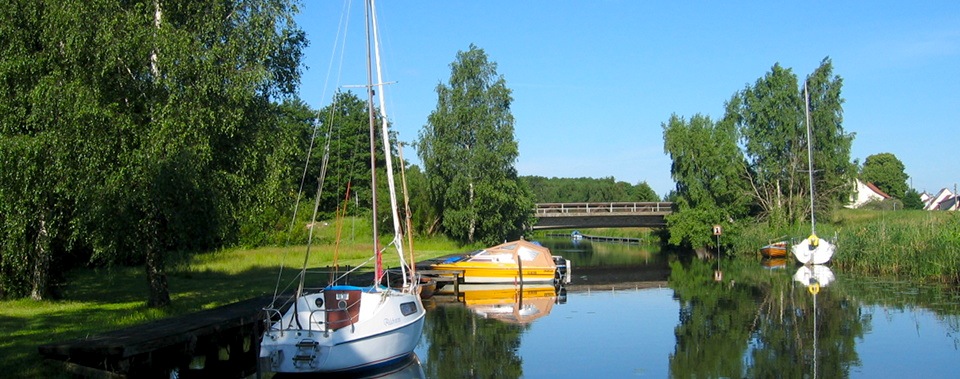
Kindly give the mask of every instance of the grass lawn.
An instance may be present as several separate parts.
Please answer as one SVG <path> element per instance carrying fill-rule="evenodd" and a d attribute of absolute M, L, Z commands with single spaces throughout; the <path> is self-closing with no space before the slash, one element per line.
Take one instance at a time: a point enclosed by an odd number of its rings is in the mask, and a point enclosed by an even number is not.
<path fill-rule="evenodd" d="M 305 246 L 294 246 L 285 248 L 269 247 L 253 249 L 231 249 L 195 255 L 170 263 L 167 272 L 172 305 L 163 309 L 146 308 L 147 286 L 143 267 L 121 267 L 75 270 L 67 274 L 68 281 L 61 300 L 34 301 L 26 299 L 0 302 L 0 359 L 0 370 L 4 377 L 66 377 L 58 363 L 44 362 L 38 351 L 39 345 L 70 340 L 166 317 L 204 310 L 255 297 L 274 294 L 280 277 L 281 289 L 293 279 L 303 263 Z M 349 243 L 337 249 L 331 245 L 312 246 L 308 267 L 325 267 L 331 265 L 336 253 L 340 267 L 361 265 L 372 253 L 372 245 Z M 467 249 L 448 241 L 417 241 L 416 260 L 427 259 Z M 384 265 L 398 267 L 396 254 L 384 254 Z"/>

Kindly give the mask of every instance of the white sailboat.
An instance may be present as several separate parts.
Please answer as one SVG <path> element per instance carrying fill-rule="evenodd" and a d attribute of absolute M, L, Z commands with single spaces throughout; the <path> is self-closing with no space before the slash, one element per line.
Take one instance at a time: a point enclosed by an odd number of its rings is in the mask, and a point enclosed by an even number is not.
<path fill-rule="evenodd" d="M 801 264 L 808 265 L 817 265 L 824 264 L 830 261 L 835 250 L 835 245 L 827 240 L 820 238 L 816 235 L 816 227 L 814 206 L 815 201 L 812 152 L 812 135 L 809 111 L 809 97 L 805 83 L 804 91 L 806 127 L 807 131 L 808 163 L 808 168 L 810 188 L 811 224 L 811 235 L 798 243 L 793 245 L 791 249 L 794 255 Z"/>
<path fill-rule="evenodd" d="M 300 282 L 291 305 L 283 314 L 278 310 L 266 310 L 272 313 L 270 325 L 261 339 L 260 352 L 262 368 L 268 371 L 290 373 L 346 372 L 387 365 L 409 357 L 420 340 L 426 313 L 418 293 L 418 281 L 408 278 L 408 271 L 402 248 L 402 235 L 398 218 L 386 118 L 381 88 L 381 113 L 377 116 L 373 104 L 374 88 L 380 85 L 373 83 L 370 40 L 378 40 L 374 1 L 366 0 L 368 103 L 370 130 L 371 168 L 374 162 L 376 119 L 381 116 L 383 145 L 387 159 L 387 177 L 389 184 L 394 225 L 394 239 L 391 243 L 400 257 L 403 286 L 397 289 L 382 285 L 384 273 L 380 257 L 383 251 L 380 247 L 375 216 L 373 222 L 373 254 L 375 261 L 374 281 L 371 286 L 330 285 L 312 293 L 304 289 L 305 266 L 300 275 Z M 376 169 L 371 169 L 372 196 L 374 197 L 372 215 L 376 215 Z M 377 51 L 377 73 L 380 77 L 379 51 Z"/>

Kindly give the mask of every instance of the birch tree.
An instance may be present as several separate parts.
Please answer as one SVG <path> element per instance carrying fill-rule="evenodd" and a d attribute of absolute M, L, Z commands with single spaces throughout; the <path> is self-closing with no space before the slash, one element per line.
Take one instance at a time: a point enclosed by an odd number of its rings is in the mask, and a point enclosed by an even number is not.
<path fill-rule="evenodd" d="M 237 240 L 241 222 L 274 205 L 267 197 L 282 194 L 277 172 L 283 170 L 281 157 L 296 140 L 280 127 L 281 108 L 274 102 L 292 96 L 299 79 L 299 61 L 305 35 L 293 24 L 293 5 L 287 0 L 234 1 L 160 1 L 67 0 L 49 3 L 22 1 L 0 7 L 4 53 L 0 63 L 0 107 L 4 108 L 0 157 L 4 164 L 0 205 L 5 211 L 1 231 L 4 292 L 16 297 L 24 286 L 22 271 L 42 272 L 47 263 L 72 254 L 71 259 L 88 259 L 94 264 L 145 264 L 149 288 L 148 305 L 161 306 L 169 303 L 163 257 L 170 251 L 192 251 L 211 248 Z M 31 196 L 20 197 L 26 187 Z"/>
<path fill-rule="evenodd" d="M 422 128 L 417 145 L 418 153 L 423 163 L 433 205 L 439 218 L 436 222 L 450 237 L 467 242 L 481 241 L 491 243 L 520 236 L 528 223 L 532 207 L 529 192 L 520 182 L 514 165 L 519 153 L 518 145 L 514 138 L 514 120 L 509 108 L 513 99 L 504 78 L 497 74 L 495 62 L 489 61 L 485 52 L 472 44 L 467 51 L 460 51 L 451 66 L 451 74 L 447 84 L 439 84 L 436 89 L 438 97 L 436 109 L 429 115 L 427 124 Z"/>

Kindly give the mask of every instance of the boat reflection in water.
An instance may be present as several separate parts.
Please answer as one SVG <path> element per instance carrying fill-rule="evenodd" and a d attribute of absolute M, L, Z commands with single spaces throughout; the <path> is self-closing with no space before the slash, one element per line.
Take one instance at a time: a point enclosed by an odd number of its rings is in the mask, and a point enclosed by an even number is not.
<path fill-rule="evenodd" d="M 825 287 L 835 280 L 835 277 L 832 271 L 829 267 L 822 265 L 804 265 L 799 268 L 793 276 L 794 280 L 808 286 L 815 285 L 818 287 Z"/>
<path fill-rule="evenodd" d="M 264 377 L 277 379 L 284 378 L 305 378 L 342 379 L 353 378 L 368 379 L 372 378 L 393 379 L 417 379 L 426 378 L 422 364 L 416 353 L 411 353 L 406 357 L 392 362 L 386 365 L 380 366 L 376 366 L 348 372 L 320 373 L 277 373 L 270 376 L 271 373 L 267 373 Z"/>
<path fill-rule="evenodd" d="M 434 297 L 439 303 L 456 301 L 464 306 L 473 313 L 483 318 L 492 319 L 511 324 L 527 324 L 549 314 L 555 304 L 565 303 L 566 299 L 566 291 L 563 287 L 550 284 L 505 285 L 488 285 L 460 285 L 460 294 L 452 293 L 447 286 Z"/>
<path fill-rule="evenodd" d="M 794 280 L 806 286 L 808 291 L 812 295 L 813 307 L 813 342 L 812 377 L 817 378 L 820 371 L 818 365 L 820 356 L 818 350 L 819 346 L 818 342 L 818 338 L 821 331 L 819 329 L 817 296 L 822 288 L 827 286 L 835 280 L 835 276 L 829 267 L 822 265 L 804 265 L 793 275 Z"/>
<path fill-rule="evenodd" d="M 761 266 L 766 269 L 771 270 L 785 269 L 786 267 L 787 260 L 785 257 L 777 258 L 768 258 L 766 257 L 761 260 Z"/>

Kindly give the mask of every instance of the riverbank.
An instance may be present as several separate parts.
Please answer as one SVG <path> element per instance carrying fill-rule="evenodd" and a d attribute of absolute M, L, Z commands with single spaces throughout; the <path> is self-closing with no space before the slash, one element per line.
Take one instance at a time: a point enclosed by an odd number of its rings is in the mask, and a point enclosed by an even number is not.
<path fill-rule="evenodd" d="M 303 263 L 303 245 L 286 248 L 231 249 L 194 255 L 171 262 L 168 272 L 172 305 L 161 310 L 145 307 L 147 288 L 142 267 L 117 267 L 106 269 L 82 269 L 67 273 L 69 281 L 62 291 L 62 299 L 36 302 L 31 300 L 0 301 L 0 334 L 5 337 L 0 343 L 0 372 L 17 377 L 65 377 L 59 366 L 43 362 L 37 350 L 38 345 L 82 337 L 162 318 L 204 310 L 254 297 L 273 294 L 278 283 L 287 283 Z M 831 265 L 846 272 L 920 282 L 960 283 L 960 212 L 951 212 L 842 210 L 818 227 L 821 236 L 838 236 L 838 251 Z M 801 227 L 789 230 L 773 230 L 762 225 L 753 225 L 730 244 L 728 256 L 756 261 L 759 248 L 773 238 L 789 234 L 799 238 L 810 231 Z M 459 247 L 451 241 L 420 239 L 416 246 L 417 260 L 429 259 L 459 251 L 469 251 L 474 247 Z M 357 266 L 367 259 L 371 246 L 347 241 L 339 253 L 341 266 Z M 325 267 L 332 263 L 333 249 L 331 245 L 317 245 L 308 263 L 309 267 Z M 645 238 L 650 236 L 648 229 L 606 229 L 601 231 L 590 230 L 592 234 Z M 396 265 L 396 258 L 388 254 L 385 258 L 386 265 Z M 598 273 L 592 277 L 605 278 L 612 273 Z M 657 278 L 663 278 L 664 272 L 649 273 Z M 281 265 L 285 267 L 283 277 L 278 276 Z M 605 288 L 610 286 L 602 281 L 597 283 Z M 643 280 L 662 280 L 644 276 Z"/>
<path fill-rule="evenodd" d="M 817 225 L 818 236 L 836 242 L 837 251 L 829 265 L 850 273 L 884 277 L 920 283 L 940 283 L 956 286 L 960 285 L 960 212 L 947 212 L 912 210 L 899 210 L 893 211 L 842 209 L 834 212 L 829 220 L 820 220 Z M 720 237 L 724 257 L 753 261 L 758 260 L 760 247 L 775 241 L 784 240 L 797 242 L 809 235 L 811 226 L 804 224 L 781 228 L 772 228 L 765 224 L 750 224 L 740 228 L 735 236 L 729 232 Z M 607 228 L 580 231 L 593 235 L 638 238 L 647 243 L 655 244 L 659 241 L 657 231 L 645 228 Z M 539 231 L 538 235 L 569 235 L 570 230 Z"/>
<path fill-rule="evenodd" d="M 69 340 L 159 319 L 212 308 L 255 297 L 274 294 L 279 279 L 281 288 L 293 278 L 303 263 L 303 245 L 284 248 L 270 247 L 251 249 L 231 249 L 194 255 L 170 263 L 168 275 L 172 305 L 160 310 L 145 307 L 147 286 L 142 267 L 117 267 L 106 269 L 81 269 L 70 272 L 60 300 L 35 301 L 27 299 L 0 302 L 0 334 L 5 337 L 0 343 L 0 371 L 15 377 L 68 377 L 57 363 L 44 362 L 38 352 L 38 345 Z M 462 248 L 450 241 L 437 239 L 417 241 L 416 247 L 417 260 L 433 258 L 469 248 Z M 358 266 L 368 259 L 372 245 L 348 242 L 340 246 L 338 263 L 342 266 Z M 325 267 L 331 265 L 334 248 L 330 244 L 312 247 L 308 267 Z M 397 266 L 397 257 L 384 255 L 384 265 Z"/>
<path fill-rule="evenodd" d="M 816 223 L 819 236 L 836 242 L 837 250 L 829 265 L 844 271 L 862 275 L 881 276 L 922 283 L 931 282 L 960 285 L 960 212 L 938 212 L 915 210 L 882 211 L 842 209 L 834 213 L 831 219 Z M 727 254 L 740 258 L 757 259 L 761 247 L 773 241 L 782 239 L 798 241 L 809 233 L 809 224 L 776 230 L 764 225 L 749 225 L 736 239 L 729 242 Z"/>

